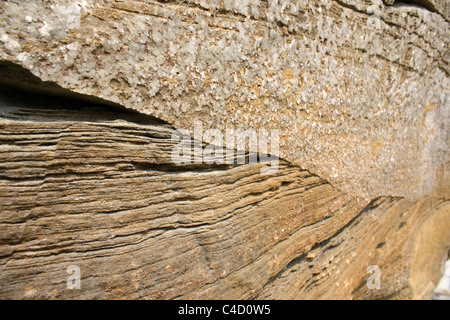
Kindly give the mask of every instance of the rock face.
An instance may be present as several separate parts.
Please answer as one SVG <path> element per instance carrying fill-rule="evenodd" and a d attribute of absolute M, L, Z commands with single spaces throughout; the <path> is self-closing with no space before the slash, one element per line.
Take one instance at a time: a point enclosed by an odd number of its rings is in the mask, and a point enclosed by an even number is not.
<path fill-rule="evenodd" d="M 362 199 L 348 196 L 317 176 L 281 161 L 276 176 L 261 176 L 260 170 L 264 163 L 229 166 L 174 166 L 170 154 L 173 147 L 172 127 L 153 118 L 84 101 L 36 96 L 9 88 L 1 92 L 2 114 L 0 125 L 1 151 L 0 210 L 1 214 L 0 293 L 1 298 L 68 298 L 107 299 L 131 298 L 172 299 L 176 298 L 207 299 L 376 298 L 385 297 L 414 298 L 432 294 L 432 267 L 438 271 L 449 242 L 450 205 L 448 201 L 427 198 L 413 204 L 401 198 L 381 197 L 369 203 Z M 379 290 L 371 291 L 366 288 L 367 270 L 372 264 L 380 267 L 383 284 Z M 67 290 L 67 268 L 77 265 L 81 272 L 81 290 Z"/>
<path fill-rule="evenodd" d="M 320 299 L 429 298 L 437 285 L 450 244 L 449 159 L 449 42 L 448 1 L 421 3 L 427 7 L 397 3 L 386 8 L 381 1 L 330 0 L 264 1 L 128 1 L 52 1 L 0 2 L 0 85 L 0 298 L 175 299 Z M 199 120 L 205 129 L 280 129 L 279 168 L 273 176 L 260 174 L 269 163 L 175 165 L 172 152 L 177 143 L 173 138 L 182 129 L 192 131 Z M 80 289 L 69 288 L 70 269 L 80 270 Z M 259 151 L 248 145 L 245 152 Z"/>
<path fill-rule="evenodd" d="M 450 8 L 449 1 L 445 0 L 442 1 L 438 0 L 405 0 L 404 3 L 411 3 L 419 5 L 429 9 L 430 10 L 434 12 L 436 12 L 442 15 L 445 19 L 449 20 L 450 14 Z M 393 0 L 383 0 L 383 3 L 387 5 L 392 5 L 397 1 Z M 397 4 L 401 5 L 398 0 Z"/>
<path fill-rule="evenodd" d="M 417 4 L 425 7 L 428 8 L 433 11 L 436 12 L 440 13 L 448 22 L 450 18 L 450 2 L 447 0 L 440 0 L 442 1 L 436 0 L 409 0 L 411 1 L 406 1 L 404 2 L 409 2 Z"/>
<path fill-rule="evenodd" d="M 54 82 L 67 89 L 103 98 L 167 121 L 177 128 L 193 129 L 195 121 L 202 121 L 204 128 L 281 129 L 279 156 L 326 179 L 342 190 L 370 199 L 385 195 L 401 196 L 413 200 L 434 193 L 442 195 L 450 180 L 446 173 L 449 106 L 446 93 L 449 88 L 449 24 L 442 16 L 417 5 L 395 5 L 387 8 L 379 1 L 332 0 L 260 1 L 112 1 L 55 1 L 2 2 L 0 27 L 3 45 L 0 58 L 21 64 L 43 80 Z"/>

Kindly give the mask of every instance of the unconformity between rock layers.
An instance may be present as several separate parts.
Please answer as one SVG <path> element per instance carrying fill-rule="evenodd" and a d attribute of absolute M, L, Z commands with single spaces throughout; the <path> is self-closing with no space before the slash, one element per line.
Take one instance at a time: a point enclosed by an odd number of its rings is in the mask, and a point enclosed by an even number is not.
<path fill-rule="evenodd" d="M 0 83 L 0 299 L 429 299 L 441 275 L 450 247 L 450 207 L 448 187 L 448 70 L 449 24 L 443 16 L 415 6 L 382 7 L 380 20 L 385 29 L 369 29 L 370 1 L 245 1 L 239 6 L 237 1 L 52 1 L 31 1 L 20 6 L 14 1 L 1 3 Z M 174 131 L 193 128 L 193 119 L 223 131 L 231 123 L 237 128 L 281 128 L 279 169 L 272 175 L 260 174 L 270 163 L 174 165 Z M 80 289 L 68 289 L 68 271 L 75 266 L 80 272 Z M 379 287 L 368 286 L 374 265 L 379 272 Z M 370 42 L 359 42 L 358 37 L 370 37 Z"/>

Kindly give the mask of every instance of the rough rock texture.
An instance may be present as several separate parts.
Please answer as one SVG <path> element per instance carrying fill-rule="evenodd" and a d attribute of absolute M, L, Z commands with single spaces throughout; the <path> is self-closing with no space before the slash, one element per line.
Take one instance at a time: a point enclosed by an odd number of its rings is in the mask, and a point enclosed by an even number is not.
<path fill-rule="evenodd" d="M 397 2 L 386 8 L 381 1 L 332 0 L 261 1 L 245 0 L 94 1 L 3 1 L 0 3 L 0 163 L 0 298 L 154 298 L 315 299 L 430 298 L 442 272 L 441 266 L 450 247 L 449 104 L 450 69 L 448 1 L 425 1 L 421 6 Z M 182 167 L 174 165 L 169 155 L 175 143 L 171 138 L 176 129 L 193 129 L 195 121 L 201 121 L 204 128 L 281 129 L 279 171 L 271 177 L 259 174 L 265 163 L 226 166 L 202 164 Z M 67 267 L 76 265 L 81 269 L 81 290 L 67 290 Z M 381 269 L 381 288 L 373 291 L 366 284 L 368 267 L 374 265 Z"/>
<path fill-rule="evenodd" d="M 402 3 L 411 3 L 419 5 L 429 9 L 430 10 L 434 12 L 436 12 L 442 15 L 445 19 L 449 20 L 450 14 L 450 2 L 446 0 L 406 0 L 401 2 L 393 0 L 383 0 L 383 3 L 387 5 L 392 5 L 396 2 L 399 6 Z"/>
<path fill-rule="evenodd" d="M 258 1 L 176 0 L 168 1 L 93 0 L 73 1 L 54 0 L 50 1 L 10 1 L 1 3 L 0 40 L 0 58 L 21 64 L 45 81 L 51 81 L 74 91 L 103 98 L 166 120 L 177 128 L 193 129 L 194 121 L 201 120 L 205 128 L 282 129 L 280 156 L 326 179 L 342 190 L 370 199 L 381 195 L 402 196 L 414 201 L 425 195 L 438 194 L 442 196 L 448 189 L 448 138 L 449 105 L 447 93 L 449 89 L 449 23 L 440 15 L 420 6 L 399 4 L 385 8 L 381 1 L 332 0 Z"/>
<path fill-rule="evenodd" d="M 93 106 L 90 102 L 36 96 L 8 88 L 1 93 L 0 139 L 2 143 L 0 157 L 0 297 L 18 299 L 78 298 L 89 299 L 176 299 L 267 299 L 420 298 L 429 296 L 439 279 L 440 263 L 450 244 L 450 202 L 427 198 L 413 204 L 401 198 L 383 197 L 370 202 L 346 195 L 318 177 L 282 161 L 276 176 L 262 176 L 260 170 L 264 163 L 228 166 L 174 166 L 169 155 L 175 143 L 170 139 L 174 128 L 153 118 L 106 106 Z M 367 290 L 367 270 L 371 264 L 381 267 L 382 285 L 380 290 Z M 74 264 L 81 269 L 81 290 L 68 290 L 66 269 Z"/>
<path fill-rule="evenodd" d="M 411 0 L 409 1 L 403 1 L 405 2 L 409 2 L 417 4 L 425 7 L 428 8 L 433 11 L 440 13 L 448 22 L 450 19 L 450 2 L 447 0 Z"/>

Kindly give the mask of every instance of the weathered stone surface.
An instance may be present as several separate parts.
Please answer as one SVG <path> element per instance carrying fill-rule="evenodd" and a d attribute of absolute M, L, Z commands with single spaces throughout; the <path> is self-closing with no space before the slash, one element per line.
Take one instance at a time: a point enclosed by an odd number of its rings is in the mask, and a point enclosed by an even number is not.
<path fill-rule="evenodd" d="M 0 138 L 2 142 L 0 157 L 0 297 L 18 299 L 78 298 L 93 299 L 145 298 L 158 299 L 250 299 L 378 298 L 383 297 L 420 298 L 429 296 L 437 283 L 439 271 L 429 272 L 428 264 L 438 269 L 449 245 L 450 205 L 449 201 L 426 199 L 414 203 L 398 198 L 383 197 L 370 202 L 347 195 L 318 177 L 282 161 L 276 176 L 261 176 L 260 169 L 265 163 L 228 166 L 174 166 L 170 157 L 174 143 L 171 139 L 173 127 L 152 118 L 105 106 L 94 106 L 88 102 L 36 96 L 8 89 L 1 92 Z M 383 285 L 380 290 L 366 291 L 367 267 L 376 264 L 381 268 Z M 67 290 L 67 268 L 74 265 L 81 268 L 81 290 Z"/>
<path fill-rule="evenodd" d="M 428 8 L 433 11 L 440 13 L 448 22 L 450 19 L 450 2 L 447 0 L 411 0 L 409 1 L 403 1 L 405 2 L 409 2 L 417 4 L 425 7 Z"/>
<path fill-rule="evenodd" d="M 217 299 L 316 299 L 429 298 L 439 280 L 450 244 L 449 114 L 449 42 L 448 1 L 423 1 L 420 6 L 402 3 L 386 7 L 379 1 L 335 0 L 257 1 L 167 0 L 0 1 L 0 253 L 0 299 L 88 298 Z M 192 129 L 198 119 L 205 129 L 281 129 L 280 168 L 274 176 L 260 175 L 266 164 L 175 166 L 170 155 L 175 143 L 171 138 L 176 129 Z M 81 268 L 81 290 L 67 290 L 68 266 Z M 372 291 L 366 284 L 369 266 L 381 268 L 381 289 Z"/>
<path fill-rule="evenodd" d="M 41 78 L 77 92 L 100 97 L 166 120 L 177 128 L 193 129 L 194 121 L 201 120 L 205 128 L 282 129 L 280 156 L 326 179 L 342 190 L 369 199 L 385 195 L 406 197 L 411 200 L 433 194 L 448 195 L 448 118 L 450 113 L 447 93 L 449 89 L 449 23 L 440 15 L 420 6 L 400 4 L 386 7 L 379 1 L 340 0 L 252 1 L 201 1 L 197 0 L 149 1 L 98 1 L 92 0 L 74 1 L 52 0 L 53 1 L 1 2 L 0 58 L 19 63 Z"/>

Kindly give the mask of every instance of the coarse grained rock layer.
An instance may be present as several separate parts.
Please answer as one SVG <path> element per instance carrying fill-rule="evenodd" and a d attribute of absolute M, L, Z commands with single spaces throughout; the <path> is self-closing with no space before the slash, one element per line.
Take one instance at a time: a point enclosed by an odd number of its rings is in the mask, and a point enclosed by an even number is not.
<path fill-rule="evenodd" d="M 9 88 L 1 91 L 0 141 L 0 299 L 323 299 L 422 298 L 430 296 L 439 279 L 440 264 L 449 247 L 450 205 L 448 201 L 426 198 L 414 203 L 401 198 L 382 197 L 370 202 L 347 195 L 320 178 L 281 160 L 276 175 L 260 175 L 264 163 L 222 166 L 207 165 L 174 166 L 170 153 L 174 146 L 172 126 L 153 118 L 84 101 L 36 96 Z M 368 267 L 374 265 L 380 267 L 382 284 L 379 290 L 369 290 L 366 284 Z M 67 268 L 77 266 L 81 271 L 81 289 L 69 290 Z"/>
<path fill-rule="evenodd" d="M 167 121 L 179 129 L 193 130 L 195 121 L 202 121 L 204 128 L 231 129 L 281 129 L 279 156 L 322 177 L 343 191 L 370 199 L 380 196 L 401 196 L 413 201 L 428 195 L 449 197 L 448 166 L 449 76 L 449 23 L 438 13 L 417 5 L 400 3 L 387 7 L 380 1 L 339 0 L 227 1 L 204 0 L 138 1 L 89 0 L 77 1 L 53 0 L 49 1 L 10 1 L 1 3 L 0 40 L 0 58 L 20 64 L 41 78 L 77 92 L 103 98 Z M 430 9 L 435 1 L 426 1 Z"/>

